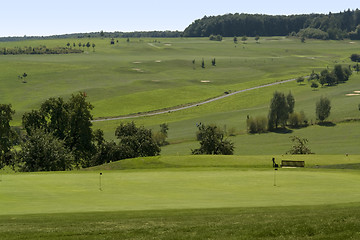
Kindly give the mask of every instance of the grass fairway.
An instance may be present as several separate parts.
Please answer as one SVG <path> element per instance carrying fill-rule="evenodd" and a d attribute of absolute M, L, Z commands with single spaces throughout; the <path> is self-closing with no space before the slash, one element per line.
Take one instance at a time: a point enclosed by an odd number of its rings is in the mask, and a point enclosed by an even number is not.
<path fill-rule="evenodd" d="M 0 183 L 0 236 L 4 239 L 167 239 L 272 239 L 317 238 L 336 239 L 360 235 L 358 231 L 360 212 L 358 184 L 360 180 L 360 172 L 356 170 L 348 170 L 313 168 L 313 166 L 346 166 L 351 163 L 356 165 L 360 160 L 360 156 L 352 156 L 351 159 L 343 156 L 298 156 L 291 159 L 306 160 L 307 169 L 280 169 L 276 173 L 276 186 L 274 186 L 274 171 L 271 167 L 271 156 L 228 157 L 220 156 L 181 156 L 179 157 L 159 157 L 121 161 L 83 171 L 55 173 L 4 174 Z M 100 192 L 99 172 L 103 172 Z M 276 156 L 279 162 L 282 156 Z"/>

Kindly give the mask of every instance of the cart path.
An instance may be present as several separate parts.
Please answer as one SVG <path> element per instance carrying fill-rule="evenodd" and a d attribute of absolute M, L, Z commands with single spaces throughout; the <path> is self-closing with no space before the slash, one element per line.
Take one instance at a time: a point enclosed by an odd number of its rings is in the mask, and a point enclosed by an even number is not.
<path fill-rule="evenodd" d="M 91 122 L 99 122 L 106 121 L 119 120 L 135 118 L 158 115 L 173 112 L 175 112 L 195 107 L 209 103 L 223 99 L 227 97 L 233 96 L 233 95 L 253 90 L 272 86 L 279 85 L 279 84 L 291 82 L 296 80 L 296 78 L 293 79 L 285 80 L 277 82 L 267 84 L 254 87 L 237 91 L 224 95 L 214 98 L 201 102 L 196 103 L 185 106 L 170 108 L 166 110 L 157 110 L 149 112 L 137 114 L 132 114 L 124 116 L 115 117 L 103 118 L 96 119 Z"/>

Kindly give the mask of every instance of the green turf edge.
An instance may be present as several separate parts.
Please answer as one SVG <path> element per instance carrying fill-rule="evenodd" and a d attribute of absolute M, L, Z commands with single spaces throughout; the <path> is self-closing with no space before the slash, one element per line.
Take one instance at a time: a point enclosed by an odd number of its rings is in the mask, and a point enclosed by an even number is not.
<path fill-rule="evenodd" d="M 358 239 L 360 235 L 360 203 L 314 206 L 276 207 L 256 208 L 233 208 L 181 210 L 143 211 L 101 212 L 27 215 L 16 215 L 0 216 L 0 235 L 1 239 L 13 240 L 18 239 L 62 239 L 66 240 L 79 239 Z"/>

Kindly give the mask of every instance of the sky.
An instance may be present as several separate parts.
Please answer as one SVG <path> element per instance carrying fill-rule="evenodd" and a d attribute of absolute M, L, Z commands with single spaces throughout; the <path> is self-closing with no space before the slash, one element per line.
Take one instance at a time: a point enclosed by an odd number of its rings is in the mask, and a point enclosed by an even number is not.
<path fill-rule="evenodd" d="M 0 37 L 15 36 L 45 36 L 72 33 L 98 32 L 102 30 L 106 32 L 121 31 L 119 32 L 177 30 L 182 31 L 195 20 L 207 16 L 221 15 L 229 13 L 240 13 L 282 15 L 287 15 L 309 13 L 335 13 L 349 9 L 360 8 L 359 0 L 299 0 L 295 1 L 289 0 L 235 0 L 205 0 L 178 0 L 174 1 L 156 0 L 86 0 L 5 0 L 1 3 L 0 22 Z"/>

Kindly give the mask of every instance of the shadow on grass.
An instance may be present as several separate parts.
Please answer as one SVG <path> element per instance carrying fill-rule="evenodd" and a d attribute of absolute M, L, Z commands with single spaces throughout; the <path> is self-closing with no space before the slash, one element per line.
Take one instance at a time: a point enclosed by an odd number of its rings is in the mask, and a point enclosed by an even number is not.
<path fill-rule="evenodd" d="M 326 121 L 327 122 L 319 122 L 318 125 L 321 126 L 330 127 L 334 127 L 337 125 L 335 123 Z"/>
<path fill-rule="evenodd" d="M 286 128 L 277 128 L 279 129 L 275 129 L 270 132 L 272 132 L 280 134 L 288 134 L 293 133 L 293 130 Z"/>

